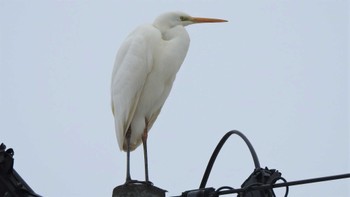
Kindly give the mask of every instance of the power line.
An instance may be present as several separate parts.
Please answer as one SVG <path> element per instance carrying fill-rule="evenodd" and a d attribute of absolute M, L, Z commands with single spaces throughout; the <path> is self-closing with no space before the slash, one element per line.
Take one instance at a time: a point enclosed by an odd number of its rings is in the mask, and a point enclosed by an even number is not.
<path fill-rule="evenodd" d="M 294 181 L 288 182 L 279 183 L 273 184 L 266 184 L 258 186 L 253 186 L 249 188 L 231 189 L 229 189 L 222 191 L 217 192 L 218 195 L 232 194 L 236 193 L 240 193 L 249 191 L 260 190 L 272 189 L 274 188 L 294 186 L 298 185 L 314 183 L 328 181 L 341 179 L 350 178 L 350 173 L 346 173 L 348 174 L 342 174 L 330 176 L 321 177 L 308 179 Z"/>
<path fill-rule="evenodd" d="M 283 178 L 281 173 L 274 169 L 262 168 L 260 167 L 260 163 L 257 155 L 252 145 L 244 134 L 236 130 L 232 130 L 225 134 L 216 147 L 209 161 L 200 184 L 199 189 L 190 190 L 183 192 L 181 196 L 177 197 L 216 197 L 221 195 L 232 194 L 238 194 L 238 197 L 275 197 L 273 189 L 281 187 L 286 187 L 286 191 L 284 196 L 287 197 L 289 192 L 289 186 L 299 185 L 313 183 L 341 179 L 350 178 L 350 173 L 330 176 L 315 178 L 287 182 L 285 178 Z M 217 157 L 221 149 L 229 137 L 234 134 L 237 135 L 243 139 L 248 147 L 252 156 L 255 166 L 253 173 L 246 179 L 239 189 L 235 189 L 229 186 L 224 186 L 217 189 L 210 187 L 206 187 L 207 182 L 211 171 Z M 275 183 L 280 180 L 284 183 Z"/>

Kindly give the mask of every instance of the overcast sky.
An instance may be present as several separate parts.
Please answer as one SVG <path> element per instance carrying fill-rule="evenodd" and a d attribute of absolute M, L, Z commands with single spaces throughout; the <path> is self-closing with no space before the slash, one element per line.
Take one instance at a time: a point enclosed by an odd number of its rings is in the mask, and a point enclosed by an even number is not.
<path fill-rule="evenodd" d="M 29 1 L 0 0 L 0 141 L 15 150 L 15 168 L 33 189 L 41 195 L 51 197 L 62 197 L 111 196 L 113 188 L 125 182 L 125 153 L 118 150 L 110 104 L 110 80 L 116 52 L 127 35 L 140 24 L 151 23 L 159 14 L 169 11 L 184 11 L 193 16 L 212 17 L 227 19 L 230 23 L 194 25 L 187 27 L 191 40 L 189 52 L 179 72 L 171 93 L 149 135 L 150 178 L 156 186 L 168 190 L 168 196 L 181 194 L 184 190 L 197 189 L 211 154 L 221 137 L 228 131 L 234 129 L 240 130 L 249 138 L 256 150 L 262 166 L 278 169 L 288 181 L 346 173 L 350 172 L 349 105 L 349 2 L 344 0 L 261 0 L 239 1 L 226 0 L 188 1 L 85 1 L 81 0 Z M 254 169 L 253 161 L 243 141 L 235 136 L 228 141 L 218 158 L 207 185 L 217 188 L 226 185 L 238 188 Z M 331 196 L 340 197 L 350 196 L 350 179 L 291 187 L 289 196 L 306 197 L 312 196 L 325 197 Z M 131 154 L 132 159 L 131 174 L 134 179 L 144 180 L 142 147 Z M 282 195 L 284 189 L 279 189 L 277 194 Z"/>

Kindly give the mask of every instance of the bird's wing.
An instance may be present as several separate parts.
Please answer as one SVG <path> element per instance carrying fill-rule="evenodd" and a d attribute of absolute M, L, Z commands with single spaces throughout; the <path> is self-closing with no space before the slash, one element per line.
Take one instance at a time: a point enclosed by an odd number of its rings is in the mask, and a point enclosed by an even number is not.
<path fill-rule="evenodd" d="M 126 40 L 118 51 L 112 76 L 112 84 L 111 88 L 112 96 L 112 109 L 115 120 L 115 129 L 120 149 L 123 150 L 123 146 L 125 135 L 133 118 L 141 94 L 148 75 L 152 71 L 154 45 L 160 37 L 159 31 L 150 25 L 145 25 L 138 28 L 128 36 Z"/>
<path fill-rule="evenodd" d="M 151 129 L 161 110 L 162 108 L 161 106 L 158 110 L 153 113 L 147 123 L 148 129 L 148 131 Z"/>

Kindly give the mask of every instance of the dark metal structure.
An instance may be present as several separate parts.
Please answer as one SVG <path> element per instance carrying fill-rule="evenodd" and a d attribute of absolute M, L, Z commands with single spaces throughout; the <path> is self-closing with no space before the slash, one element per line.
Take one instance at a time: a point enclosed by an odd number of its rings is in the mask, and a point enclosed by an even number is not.
<path fill-rule="evenodd" d="M 3 197 L 40 197 L 40 195 L 36 194 L 14 169 L 13 166 L 14 162 L 13 155 L 14 157 L 14 152 L 11 148 L 6 150 L 6 146 L 2 143 L 0 146 L 0 196 Z"/>

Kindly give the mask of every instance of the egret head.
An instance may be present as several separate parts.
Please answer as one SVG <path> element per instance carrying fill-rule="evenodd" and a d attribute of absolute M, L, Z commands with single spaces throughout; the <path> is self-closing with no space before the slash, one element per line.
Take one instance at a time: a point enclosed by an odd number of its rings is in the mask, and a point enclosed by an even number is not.
<path fill-rule="evenodd" d="M 181 12 L 169 12 L 161 15 L 156 18 L 154 24 L 157 27 L 167 28 L 171 28 L 179 25 L 184 26 L 185 26 L 198 23 L 208 23 L 223 22 L 227 22 L 227 20 L 210 18 L 193 17 L 185 13 Z"/>

